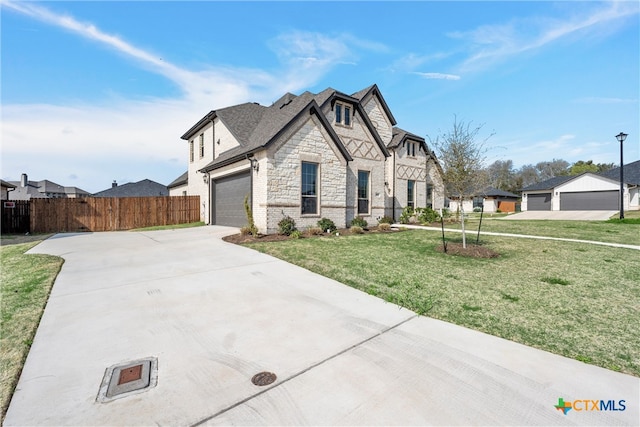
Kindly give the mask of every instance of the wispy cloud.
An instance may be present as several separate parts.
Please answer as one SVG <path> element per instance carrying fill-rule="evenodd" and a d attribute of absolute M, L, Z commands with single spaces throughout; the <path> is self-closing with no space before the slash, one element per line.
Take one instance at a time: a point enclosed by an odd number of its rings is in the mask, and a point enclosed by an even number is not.
<path fill-rule="evenodd" d="M 603 6 L 598 5 L 597 8 L 581 9 L 580 13 L 565 19 L 558 19 L 534 17 L 514 20 L 506 24 L 494 25 L 485 25 L 471 31 L 453 32 L 448 35 L 452 38 L 459 39 L 468 43 L 469 56 L 461 65 L 460 70 L 472 70 L 488 67 L 507 58 L 527 52 L 534 51 L 559 40 L 584 33 L 591 36 L 598 33 L 609 34 L 615 21 L 639 14 L 639 6 L 637 2 L 606 2 Z"/>
<path fill-rule="evenodd" d="M 42 168 L 39 172 L 46 171 L 47 176 L 34 178 L 60 179 L 62 184 L 72 173 L 89 187 L 88 191 L 103 190 L 101 183 L 149 178 L 165 183 L 176 177 L 166 178 L 166 171 L 158 171 L 158 162 L 163 163 L 177 175 L 185 168 L 185 145 L 178 138 L 183 132 L 209 110 L 248 101 L 255 101 L 268 104 L 286 91 L 296 92 L 313 84 L 332 68 L 352 60 L 354 53 L 341 37 L 330 37 L 322 34 L 296 31 L 274 38 L 269 44 L 281 60 L 281 69 L 271 71 L 210 65 L 199 70 L 185 69 L 165 59 L 161 53 L 143 49 L 116 35 L 110 34 L 95 25 L 32 3 L 0 0 L 2 7 L 77 35 L 111 50 L 150 72 L 163 76 L 182 90 L 180 97 L 137 100 L 122 97 L 109 100 L 107 107 L 103 99 L 94 104 L 75 103 L 63 105 L 3 105 L 2 149 L 3 174 L 12 174 L 2 178 L 15 178 L 19 173 Z M 105 163 L 112 165 L 114 170 L 127 170 L 117 175 L 95 176 Z M 383 46 L 352 39 L 355 48 L 383 49 Z"/>
<path fill-rule="evenodd" d="M 460 80 L 461 77 L 458 75 L 441 73 L 429 72 L 414 72 L 412 73 L 423 77 L 427 79 L 452 80 Z"/>

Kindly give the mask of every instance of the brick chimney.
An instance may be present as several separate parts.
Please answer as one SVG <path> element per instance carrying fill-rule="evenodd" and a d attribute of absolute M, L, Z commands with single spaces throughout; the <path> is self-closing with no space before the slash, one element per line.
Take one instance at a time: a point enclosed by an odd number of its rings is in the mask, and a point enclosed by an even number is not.
<path fill-rule="evenodd" d="M 118 186 L 117 182 L 116 181 L 115 179 L 112 184 L 112 188 L 114 188 Z"/>
<path fill-rule="evenodd" d="M 28 184 L 28 177 L 26 173 L 22 173 L 24 174 L 21 174 L 21 179 L 20 184 L 23 188 L 27 186 Z"/>

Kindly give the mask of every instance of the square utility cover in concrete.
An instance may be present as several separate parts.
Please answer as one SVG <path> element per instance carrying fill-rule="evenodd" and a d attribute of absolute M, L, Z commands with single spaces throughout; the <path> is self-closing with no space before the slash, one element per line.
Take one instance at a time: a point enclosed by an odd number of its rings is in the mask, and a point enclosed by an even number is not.
<path fill-rule="evenodd" d="M 143 392 L 153 387 L 157 384 L 157 358 L 152 357 L 114 365 L 106 369 L 98 395 L 97 401 L 102 402 L 106 402 L 133 394 Z"/>

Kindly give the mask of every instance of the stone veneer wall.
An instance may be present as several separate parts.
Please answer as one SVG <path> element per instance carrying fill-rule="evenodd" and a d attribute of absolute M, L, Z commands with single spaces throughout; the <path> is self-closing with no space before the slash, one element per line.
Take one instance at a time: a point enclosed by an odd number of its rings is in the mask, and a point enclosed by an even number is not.
<path fill-rule="evenodd" d="M 289 135 L 283 135 L 278 142 L 268 149 L 270 157 L 262 160 L 266 167 L 266 180 L 260 182 L 260 178 L 254 179 L 254 202 L 258 202 L 254 212 L 260 214 L 260 224 L 257 224 L 261 230 L 269 233 L 278 232 L 278 222 L 285 216 L 291 216 L 295 221 L 298 229 L 303 230 L 308 227 L 315 227 L 320 218 L 329 218 L 339 227 L 345 227 L 345 197 L 347 185 L 346 162 L 338 151 L 316 117 L 311 116 Z M 319 163 L 319 196 L 319 215 L 301 216 L 301 165 L 302 161 Z M 261 165 L 259 175 L 263 170 Z"/>

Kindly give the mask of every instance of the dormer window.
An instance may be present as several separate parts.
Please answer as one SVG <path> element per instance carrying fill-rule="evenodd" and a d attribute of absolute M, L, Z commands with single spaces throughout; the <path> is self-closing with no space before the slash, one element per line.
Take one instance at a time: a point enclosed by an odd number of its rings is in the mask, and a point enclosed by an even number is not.
<path fill-rule="evenodd" d="M 341 125 L 351 127 L 351 120 L 352 106 L 341 103 L 335 103 L 335 123 Z"/>
<path fill-rule="evenodd" d="M 408 142 L 407 145 L 407 155 L 410 157 L 415 157 L 416 155 L 416 143 L 412 142 Z"/>

